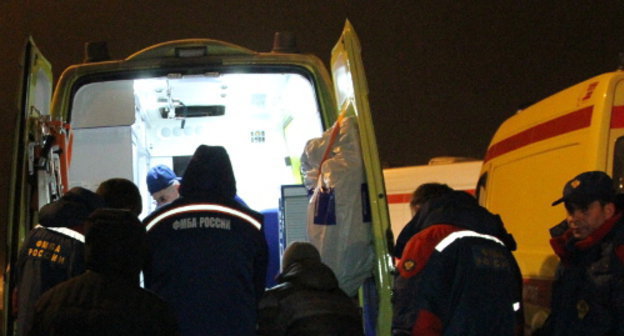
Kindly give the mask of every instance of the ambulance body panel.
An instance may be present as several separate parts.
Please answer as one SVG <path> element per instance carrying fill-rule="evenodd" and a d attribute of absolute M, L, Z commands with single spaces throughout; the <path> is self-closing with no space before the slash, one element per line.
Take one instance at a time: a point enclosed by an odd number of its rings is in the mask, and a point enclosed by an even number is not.
<path fill-rule="evenodd" d="M 10 206 L 12 213 L 7 242 L 12 249 L 8 256 L 10 264 L 15 261 L 17 248 L 28 231 L 37 223 L 37 211 L 40 206 L 56 199 L 71 187 L 80 186 L 93 190 L 104 180 L 114 177 L 126 178 L 136 183 L 143 196 L 143 217 L 155 209 L 146 185 L 145 177 L 149 168 L 158 164 L 170 165 L 180 177 L 196 147 L 201 144 L 224 146 L 230 155 L 237 183 L 237 194 L 252 208 L 273 216 L 279 205 L 281 185 L 301 184 L 300 158 L 307 140 L 317 137 L 334 124 L 340 113 L 357 118 L 371 210 L 376 264 L 371 274 L 379 300 L 364 303 L 372 314 L 367 315 L 368 323 L 380 335 L 390 335 L 391 308 L 390 297 L 392 261 L 388 252 L 387 232 L 390 228 L 383 179 L 368 100 L 368 91 L 360 54 L 362 49 L 351 24 L 347 21 L 342 35 L 333 50 L 331 60 L 332 78 L 321 60 L 314 56 L 277 48 L 271 52 L 258 52 L 222 41 L 207 39 L 191 39 L 166 42 L 143 49 L 123 60 L 94 62 L 75 65 L 65 69 L 56 85 L 51 104 L 41 103 L 49 100 L 51 89 L 51 74 L 47 92 L 35 85 L 35 79 L 43 76 L 36 66 L 25 67 L 25 73 L 30 73 L 24 91 L 24 112 L 14 157 L 13 175 L 15 182 Z M 11 330 L 9 309 L 5 309 L 5 330 Z M 5 292 L 12 290 L 12 282 L 5 281 Z M 28 169 L 34 162 L 40 162 L 43 166 Z M 28 184 L 34 180 L 37 187 Z"/>
<path fill-rule="evenodd" d="M 527 327 L 532 329 L 542 324 L 547 315 L 550 302 L 550 287 L 559 261 L 549 245 L 549 229 L 562 221 L 566 217 L 563 205 L 553 207 L 550 203 L 561 197 L 562 189 L 567 181 L 583 171 L 598 170 L 605 171 L 622 185 L 624 148 L 622 144 L 624 133 L 624 72 L 618 71 L 597 76 L 570 87 L 518 112 L 503 123 L 494 135 L 487 152 L 480 175 L 477 193 L 480 203 L 492 212 L 500 215 L 507 228 L 515 237 L 518 247 L 515 254 L 524 277 L 524 296 Z"/>
<path fill-rule="evenodd" d="M 417 187 L 425 183 L 443 183 L 456 190 L 462 190 L 470 193 L 474 195 L 482 163 L 482 161 L 472 161 L 468 162 L 462 162 L 413 166 L 393 168 L 387 168 L 383 170 L 388 202 L 388 206 L 390 215 L 390 221 L 394 237 L 398 237 L 399 233 L 412 217 L 411 211 L 409 205 L 412 194 Z"/>

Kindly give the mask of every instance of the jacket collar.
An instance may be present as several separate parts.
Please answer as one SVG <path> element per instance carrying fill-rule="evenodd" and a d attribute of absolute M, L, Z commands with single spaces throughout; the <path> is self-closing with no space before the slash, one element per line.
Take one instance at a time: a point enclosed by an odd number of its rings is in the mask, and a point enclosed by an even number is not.
<path fill-rule="evenodd" d="M 562 259 L 567 258 L 572 251 L 575 250 L 583 251 L 588 249 L 602 241 L 607 234 L 611 232 L 616 223 L 622 218 L 622 212 L 619 211 L 602 225 L 587 237 L 581 240 L 574 240 L 571 229 L 566 230 L 562 235 L 555 237 L 550 240 L 550 243 L 555 253 Z"/>

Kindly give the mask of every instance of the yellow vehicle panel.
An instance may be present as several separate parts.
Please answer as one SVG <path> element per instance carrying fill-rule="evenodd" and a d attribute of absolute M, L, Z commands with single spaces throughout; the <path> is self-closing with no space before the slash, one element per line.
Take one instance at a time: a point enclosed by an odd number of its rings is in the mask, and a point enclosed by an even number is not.
<path fill-rule="evenodd" d="M 622 121 L 624 101 L 624 73 L 618 71 L 597 76 L 568 88 L 518 112 L 501 125 L 491 141 L 483 164 L 478 190 L 479 201 L 492 212 L 501 215 L 506 227 L 514 236 L 519 246 L 515 254 L 525 279 L 524 291 L 525 309 L 528 324 L 530 329 L 540 325 L 547 314 L 550 300 L 550 286 L 558 261 L 549 244 L 549 229 L 566 218 L 563 206 L 551 206 L 552 202 L 560 197 L 563 186 L 571 177 L 588 170 L 601 170 L 618 177 L 617 172 L 613 171 L 613 162 L 618 152 L 614 147 L 617 140 L 624 135 Z"/>

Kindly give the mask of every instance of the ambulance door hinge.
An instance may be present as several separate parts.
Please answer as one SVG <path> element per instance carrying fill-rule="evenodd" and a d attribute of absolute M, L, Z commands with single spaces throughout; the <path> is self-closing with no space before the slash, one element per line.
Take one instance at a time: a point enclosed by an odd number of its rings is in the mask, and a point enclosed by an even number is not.
<path fill-rule="evenodd" d="M 37 161 L 37 169 L 39 170 L 43 170 L 47 168 L 46 166 L 49 156 L 51 149 L 55 142 L 55 136 L 53 135 L 44 135 L 43 138 L 43 144 L 39 157 Z"/>

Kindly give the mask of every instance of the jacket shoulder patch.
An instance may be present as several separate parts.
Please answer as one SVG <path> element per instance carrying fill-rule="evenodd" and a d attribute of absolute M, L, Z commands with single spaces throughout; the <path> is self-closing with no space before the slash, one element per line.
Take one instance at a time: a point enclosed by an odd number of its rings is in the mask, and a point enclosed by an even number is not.
<path fill-rule="evenodd" d="M 452 232 L 459 230 L 459 228 L 451 225 L 441 224 L 434 225 L 418 233 L 411 238 L 406 245 L 401 259 L 398 264 L 398 270 L 402 277 L 408 278 L 420 273 L 427 263 L 434 251 L 437 244 Z"/>

